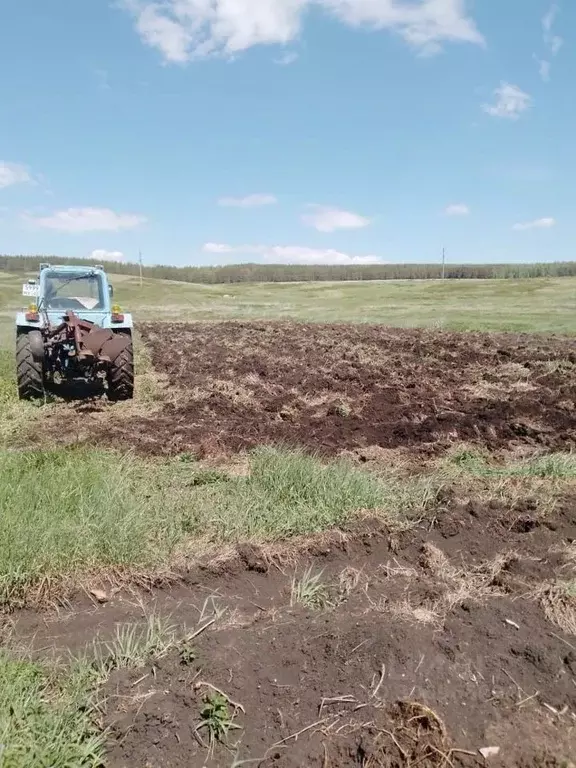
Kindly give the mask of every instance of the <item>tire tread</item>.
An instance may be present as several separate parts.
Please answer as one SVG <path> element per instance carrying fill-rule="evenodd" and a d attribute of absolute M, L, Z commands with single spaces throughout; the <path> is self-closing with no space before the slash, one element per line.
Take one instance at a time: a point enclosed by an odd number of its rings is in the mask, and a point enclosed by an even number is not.
<path fill-rule="evenodd" d="M 21 332 L 17 334 L 16 345 L 16 362 L 17 382 L 19 398 L 23 400 L 42 399 L 45 397 L 42 363 L 37 361 L 33 357 L 27 332 Z"/>
<path fill-rule="evenodd" d="M 110 400 L 119 401 L 132 399 L 134 390 L 134 371 L 133 344 L 130 337 L 130 342 L 122 350 L 111 363 L 108 379 L 108 396 Z"/>

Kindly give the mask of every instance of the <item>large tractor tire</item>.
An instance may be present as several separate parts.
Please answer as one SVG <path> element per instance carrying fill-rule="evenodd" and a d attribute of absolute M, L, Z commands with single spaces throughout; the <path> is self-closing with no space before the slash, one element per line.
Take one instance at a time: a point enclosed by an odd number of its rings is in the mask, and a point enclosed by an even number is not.
<path fill-rule="evenodd" d="M 18 332 L 16 340 L 16 360 L 18 393 L 21 400 L 44 399 L 45 394 L 44 387 L 43 362 L 40 353 L 43 343 L 40 331 L 33 330 L 26 332 Z"/>
<path fill-rule="evenodd" d="M 112 401 L 120 401 L 132 399 L 134 390 L 134 368 L 133 347 L 131 334 L 118 332 L 115 336 L 121 337 L 127 342 L 112 360 L 110 366 L 108 377 L 108 398 Z"/>

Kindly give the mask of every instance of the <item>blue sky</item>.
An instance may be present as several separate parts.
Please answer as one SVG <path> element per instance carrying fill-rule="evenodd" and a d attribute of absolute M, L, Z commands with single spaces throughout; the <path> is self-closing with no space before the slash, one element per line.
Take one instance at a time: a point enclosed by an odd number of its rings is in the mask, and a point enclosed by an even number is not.
<path fill-rule="evenodd" d="M 444 245 L 452 262 L 563 260 L 573 258 L 576 239 L 576 52 L 576 2 L 570 0 L 157 0 L 19 0 L 0 7 L 0 252 L 57 254 L 134 260 L 141 248 L 146 263 L 205 264 L 245 261 L 312 263 L 420 262 L 438 259 Z"/>

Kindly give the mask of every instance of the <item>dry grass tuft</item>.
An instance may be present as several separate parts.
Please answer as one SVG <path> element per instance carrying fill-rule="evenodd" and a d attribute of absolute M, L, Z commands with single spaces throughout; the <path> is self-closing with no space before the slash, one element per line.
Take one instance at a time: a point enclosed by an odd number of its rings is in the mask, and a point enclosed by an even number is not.
<path fill-rule="evenodd" d="M 363 582 L 367 585 L 368 580 L 362 569 L 358 569 L 351 566 L 347 566 L 340 572 L 338 579 L 338 587 L 339 595 L 342 600 L 347 599 L 359 586 Z"/>
<path fill-rule="evenodd" d="M 444 587 L 443 593 L 436 599 L 415 603 L 409 594 L 409 585 L 420 577 L 417 571 L 413 568 L 400 565 L 383 567 L 388 577 L 403 578 L 407 581 L 406 591 L 408 595 L 402 602 L 391 602 L 385 598 L 376 603 L 372 602 L 372 608 L 390 613 L 397 618 L 413 622 L 440 626 L 447 614 L 457 606 L 468 600 L 480 601 L 487 598 L 504 594 L 498 585 L 498 577 L 508 564 L 518 557 L 513 553 L 502 553 L 493 559 L 479 564 L 471 568 L 457 567 L 451 563 L 445 553 L 433 544 L 427 542 L 423 545 L 420 561 L 421 567 L 430 574 L 434 581 Z"/>
<path fill-rule="evenodd" d="M 554 584 L 545 586 L 540 593 L 540 601 L 545 614 L 548 620 L 557 625 L 560 629 L 568 634 L 576 635 L 576 581 L 558 582 Z"/>
<path fill-rule="evenodd" d="M 408 598 L 400 603 L 391 604 L 388 609 L 390 614 L 396 619 L 410 623 L 429 625 L 440 627 L 442 618 L 434 604 L 426 605 L 414 605 Z"/>
<path fill-rule="evenodd" d="M 425 705 L 414 701 L 400 701 L 388 712 L 391 722 L 389 729 L 378 728 L 379 733 L 375 740 L 371 753 L 364 764 L 365 768 L 387 768 L 393 765 L 403 766 L 405 768 L 434 768 L 451 764 L 450 758 L 453 752 L 449 746 L 449 741 L 444 723 L 434 711 Z"/>
<path fill-rule="evenodd" d="M 425 569 L 441 580 L 447 582 L 458 580 L 461 575 L 460 571 L 452 565 L 447 557 L 438 547 L 426 541 L 422 547 L 421 564 Z"/>

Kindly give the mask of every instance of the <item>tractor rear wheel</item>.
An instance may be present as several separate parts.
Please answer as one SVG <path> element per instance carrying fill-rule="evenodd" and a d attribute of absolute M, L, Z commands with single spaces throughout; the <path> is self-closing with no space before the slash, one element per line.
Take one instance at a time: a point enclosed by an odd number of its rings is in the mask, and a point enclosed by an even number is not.
<path fill-rule="evenodd" d="M 34 330 L 26 332 L 18 332 L 16 340 L 16 360 L 18 393 L 21 400 L 43 399 L 45 395 L 44 386 L 43 361 L 33 354 L 33 349 L 42 348 L 42 338 L 39 331 Z"/>
<path fill-rule="evenodd" d="M 108 398 L 112 401 L 119 401 L 132 399 L 134 390 L 134 370 L 133 347 L 131 334 L 127 333 L 118 333 L 114 335 L 124 338 L 127 342 L 126 344 L 111 362 L 108 377 Z"/>

